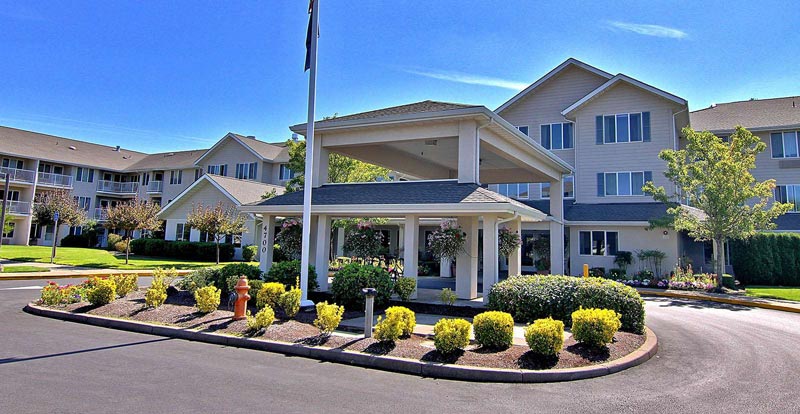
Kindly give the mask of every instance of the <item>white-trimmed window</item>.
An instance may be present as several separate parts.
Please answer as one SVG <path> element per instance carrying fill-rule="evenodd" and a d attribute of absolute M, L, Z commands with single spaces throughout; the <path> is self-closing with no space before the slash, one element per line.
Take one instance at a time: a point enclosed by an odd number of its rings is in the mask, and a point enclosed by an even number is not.
<path fill-rule="evenodd" d="M 19 201 L 20 194 L 19 190 L 9 190 L 8 195 L 8 201 Z M 5 195 L 5 190 L 0 190 L 0 201 L 4 199 Z"/>
<path fill-rule="evenodd" d="M 294 178 L 295 175 L 293 171 L 289 168 L 288 164 L 280 164 L 279 179 L 282 181 L 290 180 L 290 179 Z"/>
<path fill-rule="evenodd" d="M 3 158 L 2 161 L 2 167 L 18 169 L 23 169 L 24 164 L 23 160 L 16 159 L 10 158 Z"/>
<path fill-rule="evenodd" d="M 8 223 L 10 229 L 11 230 L 7 232 L 3 231 L 2 233 L 2 237 L 5 238 L 13 238 L 14 236 L 14 232 L 16 224 L 16 222 L 12 221 Z"/>
<path fill-rule="evenodd" d="M 574 124 L 570 122 L 564 123 L 544 124 L 540 126 L 541 144 L 544 148 L 554 150 L 569 149 L 574 148 Z"/>
<path fill-rule="evenodd" d="M 800 185 L 777 185 L 774 190 L 775 196 L 775 201 L 783 203 L 790 203 L 795 206 L 789 212 L 800 212 Z"/>
<path fill-rule="evenodd" d="M 256 161 L 251 163 L 237 163 L 236 165 L 235 178 L 240 179 L 252 180 L 256 180 L 257 170 L 257 165 Z"/>
<path fill-rule="evenodd" d="M 798 158 L 800 154 L 798 142 L 798 137 L 799 133 L 795 131 L 788 132 L 770 133 L 772 152 L 772 158 Z"/>
<path fill-rule="evenodd" d="M 76 167 L 76 176 L 75 180 L 79 182 L 86 182 L 90 183 L 93 182 L 94 174 L 94 169 L 83 167 Z"/>
<path fill-rule="evenodd" d="M 182 170 L 173 170 L 171 171 L 170 172 L 170 184 L 175 185 L 180 185 L 182 181 Z"/>
<path fill-rule="evenodd" d="M 596 144 L 602 144 L 637 142 L 647 142 L 651 140 L 650 135 L 650 112 L 640 112 L 638 113 L 627 113 L 604 115 L 600 115 L 596 116 Z"/>
<path fill-rule="evenodd" d="M 601 197 L 608 196 L 640 196 L 644 195 L 642 188 L 647 181 L 652 181 L 652 171 L 626 171 L 624 172 L 612 172 L 598 173 L 597 179 L 598 191 L 597 195 Z"/>
<path fill-rule="evenodd" d="M 569 176 L 564 178 L 563 183 L 563 199 L 574 199 L 574 176 Z M 544 183 L 540 183 L 540 199 L 550 199 L 550 185 L 549 181 Z"/>
<path fill-rule="evenodd" d="M 79 196 L 75 196 L 74 199 L 81 209 L 88 211 L 90 210 L 91 201 L 90 197 Z"/>
<path fill-rule="evenodd" d="M 196 168 L 195 171 L 195 176 L 194 181 L 196 181 L 205 174 L 203 168 Z"/>
<path fill-rule="evenodd" d="M 216 165 L 208 165 L 207 168 L 207 173 L 216 175 L 225 176 L 227 175 L 227 164 L 220 164 Z"/>
<path fill-rule="evenodd" d="M 517 199 L 529 199 L 529 183 L 512 183 L 510 184 L 498 184 L 498 193 L 507 197 Z"/>
<path fill-rule="evenodd" d="M 528 136 L 529 136 L 529 126 L 525 125 L 520 125 L 522 126 L 516 126 L 517 129 L 524 134 Z"/>
<path fill-rule="evenodd" d="M 616 255 L 619 249 L 619 236 L 617 231 L 579 231 L 579 250 L 580 255 L 591 256 L 612 256 Z"/>
<path fill-rule="evenodd" d="M 189 241 L 190 239 L 191 227 L 183 223 L 177 223 L 176 226 L 175 241 Z"/>

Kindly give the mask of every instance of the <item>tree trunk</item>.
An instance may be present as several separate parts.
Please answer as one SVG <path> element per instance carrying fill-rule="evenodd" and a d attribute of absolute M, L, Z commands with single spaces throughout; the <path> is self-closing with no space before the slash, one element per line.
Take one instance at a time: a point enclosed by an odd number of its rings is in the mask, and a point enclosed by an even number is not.
<path fill-rule="evenodd" d="M 722 291 L 722 279 L 725 272 L 725 254 L 724 247 L 725 239 L 721 238 L 713 238 L 715 258 L 714 266 L 716 275 L 717 283 L 717 291 Z"/>
<path fill-rule="evenodd" d="M 130 234 L 130 232 L 126 230 L 126 236 L 127 240 L 126 245 L 126 260 L 125 265 L 129 264 L 129 259 L 130 243 L 131 239 Z"/>

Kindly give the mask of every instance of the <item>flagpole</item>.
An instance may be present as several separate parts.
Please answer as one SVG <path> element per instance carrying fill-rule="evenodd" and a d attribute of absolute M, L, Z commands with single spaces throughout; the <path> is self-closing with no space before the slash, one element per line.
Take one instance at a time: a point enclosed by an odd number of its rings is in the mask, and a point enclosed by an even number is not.
<path fill-rule="evenodd" d="M 310 255 L 311 219 L 311 206 L 313 182 L 314 148 L 314 138 L 315 98 L 317 60 L 318 12 L 319 0 L 311 0 L 311 34 L 309 55 L 310 57 L 309 78 L 308 111 L 306 141 L 306 154 L 303 190 L 304 194 L 302 226 L 301 268 L 300 286 L 302 290 L 301 305 L 314 305 L 308 302 L 308 294 L 307 290 L 309 274 Z"/>

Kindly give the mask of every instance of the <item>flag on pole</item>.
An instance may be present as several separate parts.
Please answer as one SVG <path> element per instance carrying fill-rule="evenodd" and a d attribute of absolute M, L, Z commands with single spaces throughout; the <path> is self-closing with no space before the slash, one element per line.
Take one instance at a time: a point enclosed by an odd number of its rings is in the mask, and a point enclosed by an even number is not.
<path fill-rule="evenodd" d="M 310 0 L 308 14 L 309 12 L 309 19 L 307 31 L 306 44 L 306 50 L 304 71 L 308 71 L 311 66 L 311 53 L 312 31 L 312 22 L 314 18 L 313 13 L 313 6 L 314 0 Z"/>

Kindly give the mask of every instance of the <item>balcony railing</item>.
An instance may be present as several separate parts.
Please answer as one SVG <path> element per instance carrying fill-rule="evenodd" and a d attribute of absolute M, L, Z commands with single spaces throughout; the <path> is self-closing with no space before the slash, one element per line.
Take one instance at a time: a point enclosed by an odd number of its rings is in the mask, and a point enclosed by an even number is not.
<path fill-rule="evenodd" d="M 33 183 L 35 179 L 36 172 L 32 170 L 27 170 L 14 168 L 4 167 L 0 167 L 0 175 L 3 179 L 5 178 L 3 174 L 8 174 L 10 178 L 10 181 L 15 182 Z"/>
<path fill-rule="evenodd" d="M 107 210 L 104 208 L 95 208 L 94 219 L 98 221 L 104 221 L 108 219 Z"/>
<path fill-rule="evenodd" d="M 163 181 L 150 181 L 148 185 L 147 186 L 147 192 L 150 193 L 161 193 L 163 190 Z"/>
<path fill-rule="evenodd" d="M 102 180 L 98 181 L 97 190 L 98 192 L 102 192 L 118 194 L 136 194 L 138 190 L 138 182 L 119 182 L 113 181 Z"/>
<path fill-rule="evenodd" d="M 6 206 L 6 212 L 10 214 L 26 215 L 30 215 L 31 211 L 31 206 L 30 202 L 14 201 L 8 200 Z"/>
<path fill-rule="evenodd" d="M 37 185 L 43 186 L 47 186 L 65 188 L 72 188 L 72 177 L 68 175 L 56 174 L 53 173 L 39 172 L 38 177 Z"/>

